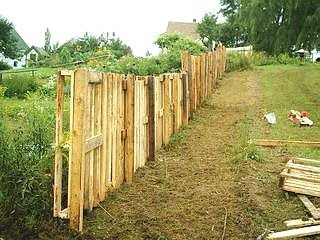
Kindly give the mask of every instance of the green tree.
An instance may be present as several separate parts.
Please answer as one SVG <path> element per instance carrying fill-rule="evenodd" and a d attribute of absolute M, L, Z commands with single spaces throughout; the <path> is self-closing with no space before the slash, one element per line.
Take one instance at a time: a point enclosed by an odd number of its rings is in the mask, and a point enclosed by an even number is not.
<path fill-rule="evenodd" d="M 13 24 L 10 22 L 5 18 L 1 16 L 0 17 L 0 53 L 4 55 L 6 57 L 12 58 L 13 59 L 19 56 L 17 44 L 17 40 L 12 34 L 13 28 Z"/>
<path fill-rule="evenodd" d="M 181 52 L 185 51 L 189 51 L 193 55 L 199 55 L 204 49 L 204 45 L 199 42 L 192 40 L 191 38 L 185 37 L 179 34 L 161 34 L 155 42 L 156 45 L 163 50 L 159 57 L 160 64 L 161 66 L 162 72 L 172 72 L 179 71 L 181 66 Z"/>
<path fill-rule="evenodd" d="M 221 0 L 222 9 L 221 11 L 227 19 L 227 22 L 235 23 L 239 23 L 242 29 L 247 30 L 248 36 L 248 42 L 254 45 L 254 49 L 265 51 L 271 54 L 285 53 L 303 47 L 309 50 L 320 45 L 319 34 L 320 36 L 320 28 L 319 24 L 320 18 L 320 1 L 316 0 L 279 0 L 275 1 L 255 0 Z"/>
<path fill-rule="evenodd" d="M 47 27 L 45 34 L 45 39 L 44 50 L 49 53 L 49 51 L 50 53 L 52 49 L 51 48 L 51 34 L 48 28 Z"/>
<path fill-rule="evenodd" d="M 200 35 L 201 40 L 206 47 L 210 49 L 212 49 L 214 40 L 215 41 L 219 41 L 220 35 L 220 27 L 217 23 L 217 17 L 216 15 L 212 13 L 207 13 L 209 14 L 205 14 L 202 20 L 198 25 L 198 26 L 197 30 Z"/>

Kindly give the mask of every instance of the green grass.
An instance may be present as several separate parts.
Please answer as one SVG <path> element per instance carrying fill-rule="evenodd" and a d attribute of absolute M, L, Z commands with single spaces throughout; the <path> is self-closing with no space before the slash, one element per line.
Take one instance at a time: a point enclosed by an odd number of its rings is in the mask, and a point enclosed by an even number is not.
<path fill-rule="evenodd" d="M 275 112 L 278 123 L 267 128 L 261 129 L 254 133 L 256 138 L 293 140 L 316 141 L 320 141 L 320 113 L 319 109 L 320 93 L 319 89 L 320 83 L 320 65 L 306 65 L 302 66 L 286 65 L 270 65 L 272 66 L 258 67 L 256 70 L 259 76 L 262 94 L 263 107 L 265 112 Z M 309 112 L 309 117 L 315 124 L 311 127 L 301 127 L 290 122 L 288 118 L 290 110 L 305 111 Z M 320 150 L 314 148 L 288 147 L 288 149 L 293 155 L 303 157 L 316 158 L 320 159 Z"/>

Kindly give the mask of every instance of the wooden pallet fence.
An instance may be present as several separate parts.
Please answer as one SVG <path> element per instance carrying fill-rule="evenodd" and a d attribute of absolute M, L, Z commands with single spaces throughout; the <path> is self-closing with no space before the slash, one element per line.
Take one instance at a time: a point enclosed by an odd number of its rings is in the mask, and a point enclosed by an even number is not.
<path fill-rule="evenodd" d="M 81 232 L 83 228 L 83 209 L 91 210 L 107 197 L 107 193 L 120 186 L 125 181 L 131 184 L 135 172 L 149 161 L 154 159 L 156 150 L 169 143 L 170 136 L 178 131 L 182 125 L 187 125 L 192 116 L 202 103 L 215 89 L 217 78 L 222 76 L 225 68 L 225 47 L 220 47 L 213 52 L 204 53 L 199 56 L 191 56 L 188 52 L 182 53 L 182 72 L 163 74 L 159 76 L 138 76 L 109 73 L 101 73 L 86 69 L 81 69 L 74 71 L 59 71 L 57 81 L 56 137 L 54 197 L 54 217 L 66 218 L 70 220 L 70 227 Z M 71 77 L 70 118 L 70 131 L 69 166 L 67 170 L 62 168 L 62 145 L 64 141 L 63 121 L 64 87 L 67 77 Z M 68 171 L 68 201 L 62 200 L 62 179 L 63 171 Z"/>

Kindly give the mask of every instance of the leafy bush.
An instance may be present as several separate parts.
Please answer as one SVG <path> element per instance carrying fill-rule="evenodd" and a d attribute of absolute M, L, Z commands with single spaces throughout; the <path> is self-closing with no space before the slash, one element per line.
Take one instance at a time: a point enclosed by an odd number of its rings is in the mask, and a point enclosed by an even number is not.
<path fill-rule="evenodd" d="M 125 57 L 127 58 L 122 58 L 118 63 L 117 67 L 117 71 L 118 71 L 125 74 L 132 73 L 130 74 L 141 75 L 148 75 L 159 74 L 163 71 L 162 70 L 159 58 L 157 57 L 141 58 L 143 57 Z"/>
<path fill-rule="evenodd" d="M 250 56 L 242 54 L 234 53 L 230 53 L 227 57 L 227 69 L 225 69 L 229 72 L 237 70 L 243 70 L 250 69 L 251 67 L 251 61 Z"/>
<path fill-rule="evenodd" d="M 3 97 L 7 89 L 6 87 L 2 87 L 0 84 L 0 98 Z"/>
<path fill-rule="evenodd" d="M 30 100 L 32 103 L 28 108 L 16 114 L 14 119 L 6 120 L 4 114 L 4 110 L 0 108 L 0 207 L 0 211 L 5 217 L 4 221 L 15 223 L 20 226 L 27 225 L 32 225 L 40 220 L 47 219 L 51 216 L 52 196 L 53 167 L 52 160 L 54 157 L 54 150 L 51 146 L 54 136 L 54 109 L 51 104 L 44 102 L 39 105 L 39 99 Z M 0 232 L 4 224 L 0 224 Z"/>
<path fill-rule="evenodd" d="M 56 74 L 52 74 L 47 80 L 48 81 L 39 88 L 39 89 L 42 94 L 49 97 L 54 97 L 56 96 L 57 82 L 56 83 L 57 76 Z"/>
<path fill-rule="evenodd" d="M 11 65 L 10 67 L 8 64 L 1 61 L 0 62 L 0 70 L 7 70 L 11 69 Z"/>
<path fill-rule="evenodd" d="M 291 57 L 287 54 L 281 54 L 277 56 L 270 56 L 268 55 L 264 52 L 254 52 L 250 55 L 247 55 L 235 53 L 229 53 L 227 56 L 227 71 L 242 70 L 248 69 L 252 66 L 260 66 L 278 64 L 298 64 L 302 61 L 298 58 Z"/>
<path fill-rule="evenodd" d="M 30 76 L 23 74 L 24 75 L 16 74 L 3 74 L 5 75 L 3 81 L 3 86 L 7 88 L 6 93 L 5 91 L 5 96 L 10 97 L 12 97 L 25 98 L 25 94 L 28 92 L 33 92 L 37 90 L 39 86 L 39 85 L 35 79 L 30 75 Z"/>
<path fill-rule="evenodd" d="M 291 57 L 287 54 L 281 54 L 277 56 L 277 62 L 280 64 L 298 64 L 302 61 L 299 58 L 295 57 Z"/>

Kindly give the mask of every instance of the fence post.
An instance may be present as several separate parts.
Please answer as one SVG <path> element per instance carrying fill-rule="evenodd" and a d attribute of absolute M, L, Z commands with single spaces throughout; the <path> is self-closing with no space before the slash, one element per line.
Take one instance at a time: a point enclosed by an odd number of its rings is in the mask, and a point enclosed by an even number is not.
<path fill-rule="evenodd" d="M 188 90 L 187 93 L 187 95 L 185 95 L 188 99 L 189 104 L 188 111 L 188 119 L 189 117 L 192 118 L 193 116 L 193 112 L 195 111 L 194 104 L 193 82 L 192 79 L 192 61 L 190 52 L 186 51 L 181 54 L 182 70 L 183 71 L 187 74 L 186 78 L 187 78 L 186 82 Z"/>
<path fill-rule="evenodd" d="M 125 181 L 129 183 L 132 183 L 133 178 L 134 166 L 134 81 L 135 77 L 131 75 L 128 75 L 127 78 L 126 104 L 125 113 L 125 125 L 127 134 L 125 144 Z"/>
<path fill-rule="evenodd" d="M 183 73 L 181 76 L 182 80 L 183 96 L 183 107 L 182 124 L 187 126 L 189 117 L 188 119 L 189 114 L 190 106 L 189 96 L 188 96 L 190 92 L 189 90 L 188 79 L 187 74 Z"/>
<path fill-rule="evenodd" d="M 88 83 L 87 70 L 82 69 L 75 72 L 74 91 L 74 117 L 72 137 L 72 154 L 71 165 L 72 165 L 70 181 L 70 207 L 69 211 L 70 217 L 70 224 L 71 228 L 82 232 L 83 226 L 83 203 L 84 179 L 85 147 L 84 149 L 85 135 L 84 129 L 85 123 L 85 116 L 86 98 Z"/>
<path fill-rule="evenodd" d="M 149 125 L 149 145 L 148 143 L 149 151 L 149 160 L 154 160 L 155 156 L 155 110 L 154 97 L 155 93 L 154 84 L 154 77 L 148 77 L 148 93 L 149 91 L 148 97 L 149 107 L 148 105 L 149 111 L 148 121 Z"/>

